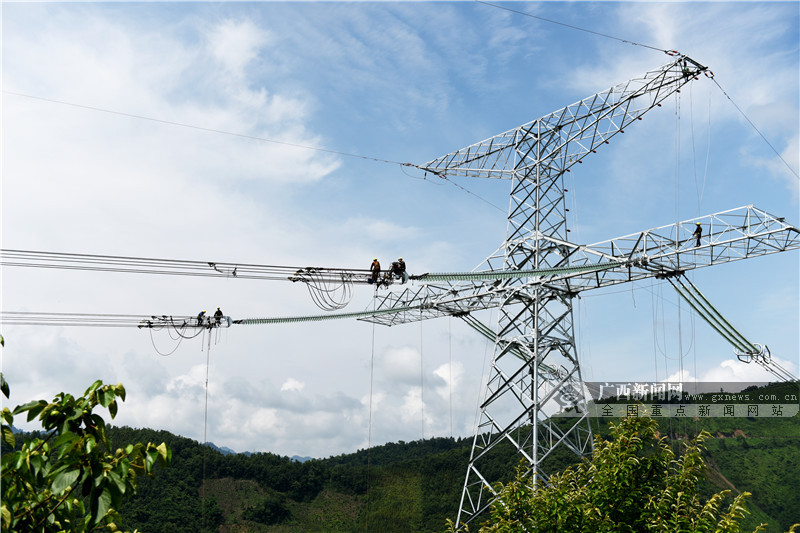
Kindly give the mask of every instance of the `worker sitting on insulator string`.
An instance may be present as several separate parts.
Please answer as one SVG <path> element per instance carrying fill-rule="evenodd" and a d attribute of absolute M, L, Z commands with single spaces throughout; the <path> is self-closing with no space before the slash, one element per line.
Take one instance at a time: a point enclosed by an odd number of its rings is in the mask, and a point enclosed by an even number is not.
<path fill-rule="evenodd" d="M 198 326 L 203 326 L 203 324 L 205 317 L 206 311 L 204 310 L 197 315 Z"/>
<path fill-rule="evenodd" d="M 702 226 L 700 222 L 697 222 L 696 225 L 695 231 L 693 232 L 693 236 L 696 237 L 696 247 L 700 247 L 701 243 L 702 230 Z"/>
<path fill-rule="evenodd" d="M 221 324 L 221 320 L 224 315 L 219 306 L 217 309 L 215 313 L 214 312 L 214 317 L 215 321 L 218 326 Z"/>
<path fill-rule="evenodd" d="M 381 267 L 379 262 L 377 258 L 374 258 L 372 262 L 370 267 L 371 273 L 371 278 L 367 281 L 370 283 L 377 283 L 379 279 Z"/>
<path fill-rule="evenodd" d="M 408 279 L 408 275 L 406 272 L 406 265 L 401 256 L 397 261 L 393 262 L 392 263 L 391 273 L 401 280 L 401 284 L 404 284 Z"/>

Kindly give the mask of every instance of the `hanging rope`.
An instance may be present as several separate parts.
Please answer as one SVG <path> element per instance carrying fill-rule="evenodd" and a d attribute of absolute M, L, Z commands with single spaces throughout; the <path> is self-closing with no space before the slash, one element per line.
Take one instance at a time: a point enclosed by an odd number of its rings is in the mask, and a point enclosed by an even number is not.
<path fill-rule="evenodd" d="M 153 335 L 153 328 L 149 328 L 150 338 L 155 351 L 161 356 L 166 357 L 172 355 L 180 347 L 183 337 L 178 337 L 177 339 L 173 338 L 173 340 L 177 340 L 177 342 L 172 350 L 166 353 L 161 352 L 156 345 Z M 170 336 L 172 338 L 171 333 Z"/>
<path fill-rule="evenodd" d="M 449 391 L 449 407 L 450 429 L 450 437 L 453 437 L 453 420 L 452 397 L 452 327 L 452 317 L 449 317 L 448 322 L 448 342 L 449 362 L 448 366 L 449 374 L 448 393 Z"/>
<path fill-rule="evenodd" d="M 208 347 L 206 351 L 207 355 L 205 386 L 205 398 L 204 421 L 204 433 L 203 456 L 202 483 L 201 485 L 202 489 L 201 499 L 202 531 L 205 531 L 206 527 L 205 504 L 206 498 L 205 493 L 206 471 L 208 442 L 207 437 L 208 407 L 208 389 L 210 366 L 210 358 L 211 336 L 209 332 Z"/>
<path fill-rule="evenodd" d="M 424 320 L 422 316 L 422 309 L 420 309 L 420 391 L 421 413 L 421 438 L 423 441 L 425 437 L 424 432 L 424 378 L 423 351 L 423 326 Z"/>
<path fill-rule="evenodd" d="M 371 435 L 372 425 L 373 403 L 374 369 L 375 337 L 375 331 L 376 325 L 374 321 L 372 324 L 371 348 L 370 371 L 370 384 L 369 407 L 368 437 L 367 456 L 367 495 L 366 500 L 367 509 L 365 522 L 366 530 L 369 531 L 369 518 L 370 496 L 370 476 L 371 458 L 370 454 L 371 448 Z M 376 301 L 373 297 L 373 312 L 375 311 Z"/>

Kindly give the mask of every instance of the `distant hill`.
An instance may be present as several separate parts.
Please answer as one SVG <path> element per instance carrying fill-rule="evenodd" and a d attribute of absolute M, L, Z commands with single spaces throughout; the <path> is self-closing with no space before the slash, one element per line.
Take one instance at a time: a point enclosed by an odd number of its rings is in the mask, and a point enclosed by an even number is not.
<path fill-rule="evenodd" d="M 205 444 L 209 447 L 225 455 L 236 455 L 240 453 L 247 456 L 252 455 L 252 452 L 247 451 L 243 452 L 238 452 L 228 447 L 223 446 L 219 446 L 210 441 Z M 309 456 L 303 456 L 295 455 L 291 457 L 291 459 L 298 462 L 303 462 L 308 461 L 314 459 Z"/>
<path fill-rule="evenodd" d="M 206 443 L 209 447 L 217 451 L 218 451 L 224 455 L 235 455 L 238 453 L 237 452 L 227 447 L 222 447 L 215 445 L 212 441 L 211 443 L 210 441 Z"/>

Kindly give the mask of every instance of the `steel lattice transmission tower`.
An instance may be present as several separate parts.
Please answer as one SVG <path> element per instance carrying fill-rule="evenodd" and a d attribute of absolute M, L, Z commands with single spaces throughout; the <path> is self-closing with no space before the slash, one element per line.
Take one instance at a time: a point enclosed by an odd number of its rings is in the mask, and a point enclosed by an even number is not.
<path fill-rule="evenodd" d="M 496 345 L 463 488 L 457 523 L 470 523 L 493 502 L 497 453 L 507 461 L 509 450 L 527 462 L 534 484 L 548 481 L 544 465 L 554 450 L 565 448 L 580 456 L 591 453 L 592 435 L 575 341 L 572 300 L 580 291 L 656 276 L 669 277 L 693 268 L 796 248 L 800 245 L 797 228 L 750 206 L 646 231 L 589 246 L 569 242 L 566 218 L 564 174 L 682 87 L 709 71 L 691 58 L 676 53 L 671 63 L 521 126 L 418 166 L 442 177 L 463 176 L 512 180 L 506 239 L 499 248 L 474 270 L 472 278 L 439 276 L 438 281 L 383 297 L 377 311 L 388 313 L 363 319 L 389 325 L 444 316 L 459 316 Z M 479 322 L 470 312 L 490 308 L 500 309 L 496 331 Z M 568 418 L 550 418 L 557 400 L 569 399 L 579 415 Z M 707 242 L 700 247 L 686 246 L 696 221 L 707 226 Z"/>
<path fill-rule="evenodd" d="M 559 446 L 565 446 L 581 457 L 591 451 L 592 434 L 585 401 L 575 341 L 572 299 L 577 293 L 571 290 L 568 279 L 526 288 L 524 279 L 509 281 L 509 287 L 518 286 L 499 307 L 498 338 L 464 487 L 457 522 L 468 521 L 484 509 L 493 494 L 481 466 L 499 443 L 507 442 L 529 463 L 534 485 L 547 477 L 541 463 Z M 488 140 L 423 165 L 428 170 L 452 175 L 502 177 L 513 180 L 505 242 L 486 262 L 489 268 L 506 270 L 549 269 L 569 266 L 572 249 L 568 245 L 564 177 L 569 168 L 695 76 L 704 67 L 686 58 L 681 58 L 668 65 Z M 576 397 L 584 416 L 565 419 L 571 423 L 567 427 L 557 426 L 544 409 L 555 394 Z M 684 68 L 692 70 L 687 76 Z"/>

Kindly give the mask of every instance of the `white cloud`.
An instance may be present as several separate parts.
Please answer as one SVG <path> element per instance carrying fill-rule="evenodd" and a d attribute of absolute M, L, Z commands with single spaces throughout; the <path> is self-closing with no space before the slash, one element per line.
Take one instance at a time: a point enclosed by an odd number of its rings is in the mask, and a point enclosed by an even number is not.
<path fill-rule="evenodd" d="M 424 406 L 420 388 L 412 388 L 404 395 L 400 410 L 400 418 L 405 423 L 409 423 L 413 421 L 421 421 L 421 417 Z"/>
<path fill-rule="evenodd" d="M 187 374 L 181 375 L 174 378 L 167 384 L 166 391 L 172 393 L 176 396 L 183 396 L 190 395 L 192 399 L 197 400 L 203 397 L 205 393 L 206 366 L 202 365 L 196 365 L 191 368 Z"/>
<path fill-rule="evenodd" d="M 281 387 L 281 391 L 302 391 L 305 386 L 305 383 L 299 381 L 293 378 L 289 378 L 291 379 L 286 380 Z"/>
<path fill-rule="evenodd" d="M 440 378 L 444 383 L 444 385 L 436 387 L 436 392 L 444 399 L 450 400 L 453 390 L 458 389 L 461 383 L 464 372 L 464 366 L 459 362 L 443 364 L 434 370 L 433 374 Z"/>
<path fill-rule="evenodd" d="M 697 381 L 697 378 L 691 376 L 690 371 L 686 369 L 682 369 L 669 375 L 662 381 L 668 383 L 676 383 L 678 382 L 689 383 Z"/>
<path fill-rule="evenodd" d="M 255 435 L 267 433 L 281 435 L 285 432 L 285 425 L 279 418 L 277 411 L 273 409 L 258 408 L 254 410 L 252 414 L 243 426 L 243 430 L 251 433 Z"/>
<path fill-rule="evenodd" d="M 411 347 L 406 346 L 389 349 L 381 358 L 381 368 L 383 371 L 383 377 L 389 384 L 419 384 L 421 379 L 420 374 L 422 370 L 420 362 L 420 354 L 418 350 Z"/>
<path fill-rule="evenodd" d="M 767 169 L 774 179 L 784 184 L 792 199 L 796 204 L 800 198 L 800 179 L 797 175 L 800 168 L 800 136 L 796 135 L 787 140 L 784 150 L 780 150 L 781 160 L 764 156 L 756 159 L 755 164 L 760 167 Z"/>
<path fill-rule="evenodd" d="M 703 374 L 700 381 L 715 382 L 737 382 L 741 381 L 760 382 L 774 382 L 779 380 L 776 376 L 760 365 L 754 362 L 749 363 L 745 363 L 736 359 L 728 359 L 723 361 L 716 367 L 711 368 Z M 794 375 L 797 375 L 797 364 L 776 358 L 774 358 L 775 362 L 781 367 L 787 370 Z"/>
<path fill-rule="evenodd" d="M 246 77 L 246 67 L 258 57 L 260 51 L 270 40 L 269 35 L 260 29 L 251 20 L 236 20 L 226 19 L 211 27 L 208 32 L 208 46 L 213 57 L 217 59 L 230 76 L 237 78 Z"/>

